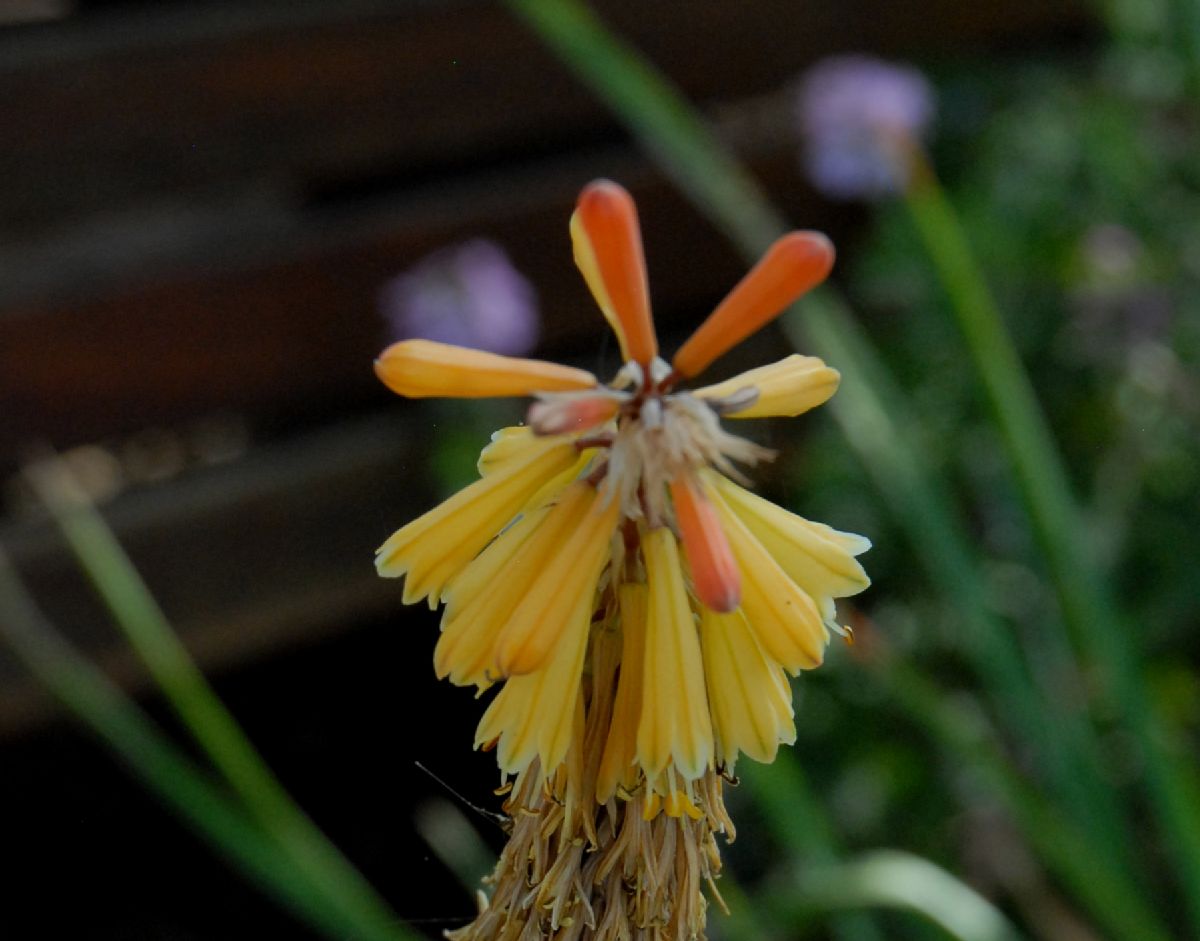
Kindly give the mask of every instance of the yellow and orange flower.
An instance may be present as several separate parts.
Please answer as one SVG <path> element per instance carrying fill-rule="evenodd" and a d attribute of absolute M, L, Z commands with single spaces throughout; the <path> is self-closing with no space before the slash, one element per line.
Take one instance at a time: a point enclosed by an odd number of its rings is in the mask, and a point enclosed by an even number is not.
<path fill-rule="evenodd" d="M 747 491 L 736 465 L 753 465 L 772 453 L 723 429 L 720 419 L 797 415 L 826 401 L 837 388 L 840 375 L 817 358 L 797 355 L 690 392 L 680 387 L 826 277 L 835 257 L 830 241 L 816 232 L 793 232 L 780 239 L 667 363 L 658 356 L 636 209 L 628 192 L 609 181 L 585 187 L 570 224 L 575 260 L 618 341 L 624 365 L 607 385 L 585 370 L 414 340 L 393 344 L 377 360 L 376 371 L 388 388 L 408 397 L 534 396 L 525 427 L 501 429 L 479 456 L 479 480 L 395 533 L 377 552 L 379 574 L 405 578 L 403 601 L 445 605 L 434 665 L 439 676 L 481 690 L 503 682 L 480 723 L 475 744 L 495 748 L 501 771 L 518 777 L 509 803 L 541 822 L 528 835 L 515 834 L 497 875 L 496 901 L 461 937 L 492 937 L 521 911 L 553 932 L 575 915 L 595 922 L 584 936 L 609 937 L 599 926 L 618 917 L 582 898 L 567 874 L 589 865 L 582 856 L 569 865 L 566 847 L 581 845 L 594 855 L 592 881 L 618 880 L 597 897 L 607 899 L 631 878 L 630 846 L 655 838 L 647 828 L 676 826 L 681 843 L 704 848 L 681 872 L 695 898 L 679 905 L 643 886 L 626 900 L 632 920 L 667 917 L 685 937 L 704 929 L 700 878 L 715 874 L 713 832 L 731 831 L 720 800 L 720 774 L 730 774 L 740 753 L 763 762 L 796 738 L 788 675 L 820 665 L 835 622 L 834 599 L 860 593 L 870 582 L 855 557 L 870 547 L 866 539 L 805 520 Z M 541 909 L 518 887 L 543 883 Z M 560 851 L 545 847 L 556 832 Z M 513 891 L 504 901 L 506 871 Z"/>

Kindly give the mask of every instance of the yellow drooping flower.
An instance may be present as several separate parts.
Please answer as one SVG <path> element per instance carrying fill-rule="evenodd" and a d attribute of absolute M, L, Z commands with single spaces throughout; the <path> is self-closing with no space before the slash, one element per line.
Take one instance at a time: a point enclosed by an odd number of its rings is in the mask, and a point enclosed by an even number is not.
<path fill-rule="evenodd" d="M 388 387 L 407 397 L 534 396 L 525 427 L 501 429 L 479 457 L 479 480 L 395 533 L 377 552 L 379 574 L 405 578 L 403 601 L 445 605 L 434 661 L 437 676 L 482 690 L 500 684 L 477 729 L 476 747 L 495 748 L 501 772 L 516 777 L 505 806 L 513 821 L 510 839 L 494 875 L 492 901 L 455 939 L 694 938 L 703 936 L 707 901 L 720 865 L 714 834 L 734 835 L 722 801 L 723 783 L 741 754 L 766 762 L 796 737 L 788 675 L 820 665 L 836 621 L 835 599 L 861 592 L 870 582 L 855 557 L 870 547 L 867 539 L 806 520 L 747 491 L 737 465 L 752 466 L 772 453 L 725 430 L 719 420 L 798 415 L 830 398 L 840 375 L 815 357 L 795 355 L 691 392 L 679 388 L 828 275 L 835 253 L 820 233 L 794 232 L 782 237 L 667 363 L 660 357 L 652 320 L 636 207 L 626 191 L 601 180 L 584 189 L 570 224 L 575 260 L 618 341 L 624 364 L 608 385 L 583 370 L 414 339 L 391 345 L 376 362 L 376 372 Z"/>

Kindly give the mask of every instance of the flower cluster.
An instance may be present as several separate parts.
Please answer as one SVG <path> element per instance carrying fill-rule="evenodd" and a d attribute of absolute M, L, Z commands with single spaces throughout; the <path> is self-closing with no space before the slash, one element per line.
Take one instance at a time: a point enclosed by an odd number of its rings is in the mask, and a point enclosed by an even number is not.
<path fill-rule="evenodd" d="M 608 385 L 579 369 L 417 340 L 394 343 L 376 362 L 379 377 L 404 396 L 534 396 L 525 426 L 499 430 L 479 458 L 480 479 L 394 534 L 377 552 L 379 573 L 405 579 L 403 600 L 445 606 L 434 661 L 438 677 L 482 690 L 501 684 L 477 728 L 476 747 L 494 748 L 502 774 L 515 776 L 506 805 L 513 830 L 496 872 L 491 903 L 454 938 L 692 938 L 704 936 L 706 883 L 714 895 L 719 862 L 714 834 L 734 836 L 721 793 L 740 753 L 766 762 L 796 737 L 788 675 L 820 665 L 835 621 L 834 599 L 863 591 L 869 580 L 855 557 L 870 547 L 867 540 L 799 517 L 749 492 L 738 468 L 769 458 L 772 452 L 723 430 L 720 420 L 797 415 L 829 399 L 840 375 L 816 358 L 797 355 L 690 392 L 678 388 L 826 277 L 833 263 L 833 246 L 817 232 L 793 232 L 780 240 L 667 363 L 657 354 L 637 214 L 628 192 L 600 180 L 584 189 L 570 226 L 576 262 L 618 340 L 624 365 Z"/>
<path fill-rule="evenodd" d="M 796 116 L 805 140 L 804 161 L 810 180 L 822 193 L 836 199 L 873 199 L 902 190 L 908 185 L 917 148 L 935 113 L 934 93 L 928 81 L 917 70 L 863 55 L 844 55 L 821 60 L 806 73 L 797 91 Z"/>
<path fill-rule="evenodd" d="M 387 281 L 379 292 L 379 306 L 393 339 L 421 338 L 509 355 L 521 355 L 530 351 L 538 341 L 539 315 L 535 289 L 514 266 L 500 245 L 484 239 L 474 239 L 461 244 L 444 248 L 418 261 L 408 270 Z"/>

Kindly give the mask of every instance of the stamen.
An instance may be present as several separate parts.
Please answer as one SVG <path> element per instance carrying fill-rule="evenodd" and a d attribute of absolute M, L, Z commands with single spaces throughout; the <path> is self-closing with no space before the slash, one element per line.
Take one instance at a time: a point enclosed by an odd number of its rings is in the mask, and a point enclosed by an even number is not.
<path fill-rule="evenodd" d="M 855 642 L 855 637 L 853 629 L 847 625 L 840 625 L 834 619 L 830 618 L 823 621 L 826 627 L 843 639 L 848 646 L 853 646 Z"/>
<path fill-rule="evenodd" d="M 744 411 L 752 407 L 759 400 L 759 390 L 753 386 L 746 386 L 722 398 L 699 397 L 719 416 L 723 416 Z"/>
<path fill-rule="evenodd" d="M 661 400 L 657 398 L 651 398 L 646 400 L 642 406 L 641 413 L 641 423 L 647 430 L 651 430 L 661 428 L 663 421 L 663 408 Z"/>
<path fill-rule="evenodd" d="M 679 350 L 673 360 L 674 369 L 687 379 L 696 376 L 721 355 L 766 324 L 801 295 L 823 281 L 833 266 L 834 248 L 824 235 L 814 232 L 792 232 L 778 240 L 755 267 L 743 279 Z"/>
<path fill-rule="evenodd" d="M 531 405 L 527 414 L 527 422 L 536 435 L 556 435 L 574 432 L 581 432 L 611 420 L 616 415 L 621 403 L 618 398 L 602 395 L 588 395 L 559 398 L 546 398 Z"/>
<path fill-rule="evenodd" d="M 617 389 L 624 389 L 628 388 L 641 389 L 644 383 L 644 372 L 639 364 L 633 360 L 625 362 L 610 384 L 610 388 Z"/>
<path fill-rule="evenodd" d="M 575 444 L 576 450 L 580 451 L 584 451 L 589 449 L 610 447 L 615 439 L 615 434 L 611 432 L 600 433 L 576 439 Z"/>
<path fill-rule="evenodd" d="M 649 371 L 651 383 L 656 387 L 661 386 L 672 372 L 672 367 L 661 358 L 656 356 L 650 365 Z"/>

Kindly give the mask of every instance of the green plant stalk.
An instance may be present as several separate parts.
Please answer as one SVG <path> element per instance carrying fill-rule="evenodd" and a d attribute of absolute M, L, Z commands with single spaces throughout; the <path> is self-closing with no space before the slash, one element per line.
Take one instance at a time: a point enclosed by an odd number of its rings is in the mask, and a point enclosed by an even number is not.
<path fill-rule="evenodd" d="M 78 652 L 49 624 L 0 548 L 0 635 L 36 679 L 78 720 L 111 749 L 149 790 L 184 820 L 206 842 L 281 905 L 334 941 L 350 937 L 380 941 L 395 941 L 411 937 L 400 930 L 378 931 L 334 907 L 285 849 L 269 836 L 238 806 L 207 779 L 207 775 L 165 738 L 144 713 Z"/>
<path fill-rule="evenodd" d="M 1189 89 L 1193 103 L 1200 100 L 1200 7 L 1195 0 L 1171 0 L 1171 19 L 1180 53 L 1186 68 Z"/>
<path fill-rule="evenodd" d="M 968 886 L 931 862 L 904 852 L 883 850 L 866 854 L 845 863 L 806 871 L 796 881 L 796 890 L 792 893 L 781 892 L 777 897 L 784 900 L 771 906 L 783 914 L 791 914 L 792 919 L 805 912 L 878 907 L 908 911 L 921 917 L 959 941 L 1021 941 L 1022 937 L 994 906 Z"/>
<path fill-rule="evenodd" d="M 785 221 L 770 205 L 755 182 L 669 82 L 636 53 L 613 36 L 586 6 L 576 0 L 508 0 L 509 4 L 592 90 L 625 120 L 646 150 L 668 171 L 699 209 L 733 240 L 750 262 L 756 261 L 766 246 L 786 229 Z M 928 494 L 940 494 L 931 472 L 904 438 L 895 434 L 891 448 L 863 447 L 863 435 L 850 436 L 869 470 L 878 468 L 877 480 L 891 469 L 905 470 L 907 479 L 925 482 L 921 501 L 909 500 L 909 492 L 892 485 L 883 489 L 939 585 L 944 572 L 958 575 L 957 584 L 978 585 L 978 576 L 962 561 L 970 557 L 965 540 L 938 542 L 958 531 L 944 523 L 953 518 L 948 510 L 933 518 L 922 515 L 921 505 L 929 506 Z M 981 590 L 969 592 L 966 600 L 972 605 L 976 642 L 1012 648 L 995 659 L 986 654 L 974 658 L 976 667 L 1005 702 L 1023 714 L 1020 731 L 1040 738 L 1057 735 L 1057 726 L 1047 725 L 1041 707 L 1030 712 L 1026 704 L 1039 702 L 1016 649 L 987 612 Z M 1088 765 L 1070 744 L 1056 739 L 1054 745 L 1040 748 L 1040 754 L 1065 794 L 1085 793 L 1085 801 L 1070 800 L 1066 806 L 1077 812 L 1088 807 L 1088 815 L 1107 822 L 1101 829 L 1110 834 L 1125 830 L 1097 769 Z M 845 306 L 830 300 L 823 306 L 826 312 L 814 311 L 815 294 L 805 301 L 809 335 L 816 337 L 819 352 L 831 348 L 831 340 L 847 341 L 844 326 L 827 312 Z M 835 360 L 855 377 L 856 386 L 871 391 L 872 373 L 857 360 L 839 356 Z M 855 418 L 843 404 L 846 389 L 833 402 L 834 413 L 845 430 L 852 430 Z M 898 426 L 883 404 L 900 399 L 872 394 L 878 413 L 894 428 Z M 1125 841 L 1110 837 L 1105 843 L 1109 856 L 1124 856 Z M 1064 767 L 1058 755 L 1068 755 L 1077 771 Z M 827 288 L 822 296 L 834 298 Z M 877 458 L 888 461 L 879 468 Z"/>
<path fill-rule="evenodd" d="M 976 552 L 958 522 L 945 487 L 900 430 L 919 426 L 860 326 L 831 291 L 812 295 L 804 308 L 807 337 L 832 361 L 844 366 L 855 379 L 845 384 L 830 405 L 842 431 L 862 458 L 864 467 L 905 527 L 932 584 L 939 586 L 964 620 L 961 645 L 994 702 L 1003 710 L 1010 732 L 1028 739 L 1064 805 L 1097 836 L 1108 857 L 1130 872 L 1127 827 L 1113 791 L 1104 784 L 1093 730 L 1084 718 L 1047 706 L 1032 682 L 1012 633 L 991 611 Z M 800 318 L 788 317 L 783 328 L 799 347 Z"/>
<path fill-rule="evenodd" d="M 1115 704 L 1140 747 L 1148 792 L 1165 845 L 1169 847 L 1195 932 L 1200 936 L 1200 788 L 1185 765 L 1167 722 L 1157 713 L 1144 685 L 1141 658 L 1131 627 L 1123 622 L 1085 543 L 1086 531 L 1062 461 L 1031 384 L 950 201 L 927 165 L 919 162 L 905 198 L 913 220 L 946 291 L 998 427 L 1032 525 L 1047 562 L 1064 615 L 1081 649 L 1105 682 L 1105 692 Z"/>
<path fill-rule="evenodd" d="M 585 4 L 576 0 L 506 0 L 508 6 L 523 19 L 578 77 L 627 124 L 640 143 L 690 200 L 756 262 L 767 245 L 786 229 L 785 221 L 764 198 L 756 183 L 733 154 L 718 141 L 698 113 L 675 87 L 637 52 L 610 32 Z"/>
<path fill-rule="evenodd" d="M 53 458 L 29 467 L 27 475 L 51 513 L 75 555 L 113 617 L 187 729 L 254 818 L 303 868 L 314 886 L 358 926 L 358 932 L 381 938 L 403 939 L 396 916 L 365 879 L 292 800 L 198 669 L 107 524 L 81 493 L 63 462 Z"/>
<path fill-rule="evenodd" d="M 1033 784 L 1013 772 L 1003 754 L 972 719 L 948 702 L 940 689 L 923 676 L 899 661 L 878 665 L 874 671 L 898 707 L 919 727 L 928 730 L 945 750 L 976 771 L 1013 816 L 1041 858 L 1085 905 L 1109 938 L 1136 938 L 1140 941 L 1170 941 L 1171 935 L 1155 912 L 1147 906 L 1125 874 L 1097 848 L 1088 829 L 1072 823 L 1054 807 L 1047 804 Z"/>

